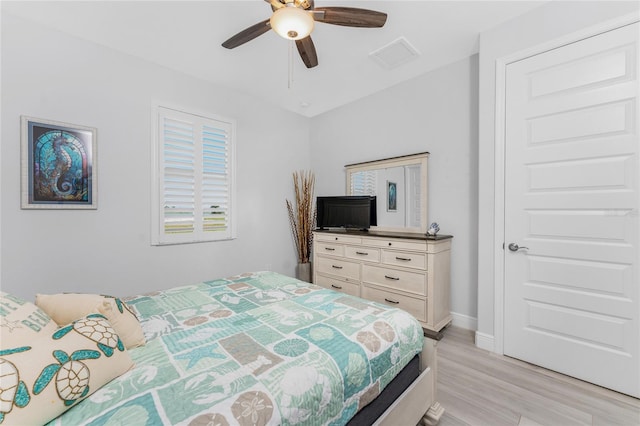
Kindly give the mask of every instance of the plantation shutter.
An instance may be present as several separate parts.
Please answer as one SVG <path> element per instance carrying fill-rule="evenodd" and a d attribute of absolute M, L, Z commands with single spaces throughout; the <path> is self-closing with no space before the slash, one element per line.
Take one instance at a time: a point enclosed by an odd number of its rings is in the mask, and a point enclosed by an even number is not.
<path fill-rule="evenodd" d="M 363 195 L 376 196 L 376 186 L 377 172 L 374 170 L 370 170 L 368 171 L 362 171 L 355 173 L 351 175 L 351 195 Z"/>
<path fill-rule="evenodd" d="M 202 203 L 203 221 L 202 230 L 206 233 L 216 232 L 226 236 L 229 229 L 229 192 L 230 187 L 229 176 L 229 157 L 228 153 L 229 137 L 229 130 L 220 125 L 204 125 L 202 140 L 203 163 L 202 182 Z"/>
<path fill-rule="evenodd" d="M 420 165 L 415 165 L 411 166 L 405 166 L 405 192 L 407 209 L 406 214 L 406 223 L 408 227 L 420 227 L 422 222 L 421 211 L 421 169 Z"/>
<path fill-rule="evenodd" d="M 233 148 L 232 141 L 234 126 L 233 122 L 201 116 L 158 106 L 158 142 L 157 146 L 158 176 L 154 181 L 158 183 L 157 218 L 157 233 L 154 244 L 166 244 L 222 240 L 234 238 L 232 218 L 233 194 Z"/>
<path fill-rule="evenodd" d="M 191 234 L 195 233 L 196 161 L 195 132 L 194 123 L 182 120 L 178 121 L 165 116 L 162 124 L 163 128 L 163 142 L 162 147 L 163 161 L 161 165 L 163 173 L 163 220 L 164 234 Z"/>

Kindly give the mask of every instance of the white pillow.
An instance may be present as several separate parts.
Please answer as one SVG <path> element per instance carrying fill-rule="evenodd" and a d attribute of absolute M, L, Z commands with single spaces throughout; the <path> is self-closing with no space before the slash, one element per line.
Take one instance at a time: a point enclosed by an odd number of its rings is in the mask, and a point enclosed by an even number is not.
<path fill-rule="evenodd" d="M 43 424 L 53 419 L 115 378 L 123 374 L 133 366 L 133 362 L 124 345 L 104 316 L 99 314 L 92 314 L 55 331 L 51 334 L 44 334 L 26 346 L 0 349 L 0 387 L 2 391 L 0 419 L 4 424 L 15 425 Z"/>
<path fill-rule="evenodd" d="M 143 345 L 146 343 L 141 326 L 136 316 L 126 303 L 115 297 L 96 294 L 64 293 L 50 295 L 36 294 L 36 305 L 48 314 L 57 324 L 61 326 L 92 313 L 101 313 L 106 317 L 118 334 L 128 349 Z"/>
<path fill-rule="evenodd" d="M 4 292 L 0 292 L 0 349 L 4 349 L 22 346 L 31 342 L 42 334 L 51 334 L 57 329 L 57 325 L 48 315 L 35 305 L 16 296 Z"/>

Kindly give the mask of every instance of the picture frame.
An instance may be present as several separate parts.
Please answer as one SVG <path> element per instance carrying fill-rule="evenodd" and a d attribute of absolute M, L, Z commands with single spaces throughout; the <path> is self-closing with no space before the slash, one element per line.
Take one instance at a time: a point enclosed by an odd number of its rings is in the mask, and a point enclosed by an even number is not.
<path fill-rule="evenodd" d="M 387 211 L 394 212 L 392 211 L 397 211 L 397 182 L 387 181 Z"/>
<path fill-rule="evenodd" d="M 21 116 L 21 209 L 97 209 L 97 128 L 25 116 Z"/>

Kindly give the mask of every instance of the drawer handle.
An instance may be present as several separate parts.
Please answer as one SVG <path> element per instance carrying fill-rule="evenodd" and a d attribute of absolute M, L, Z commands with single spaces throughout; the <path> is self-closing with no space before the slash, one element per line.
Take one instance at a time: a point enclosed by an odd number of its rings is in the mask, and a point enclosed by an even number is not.
<path fill-rule="evenodd" d="M 367 255 L 370 253 L 364 252 L 356 251 L 356 254 L 361 255 Z"/>
<path fill-rule="evenodd" d="M 332 265 L 332 268 L 339 269 L 343 269 L 343 267 L 341 266 Z"/>
<path fill-rule="evenodd" d="M 331 287 L 334 288 L 338 289 L 342 289 L 342 286 L 338 286 L 333 284 L 331 284 Z"/>
<path fill-rule="evenodd" d="M 389 303 L 395 304 L 399 304 L 401 302 L 397 301 L 391 300 L 387 298 L 384 299 L 384 300 Z"/>
<path fill-rule="evenodd" d="M 325 247 L 325 250 L 330 251 L 335 251 L 335 248 L 333 248 Z"/>
<path fill-rule="evenodd" d="M 398 277 L 390 277 L 392 276 L 385 275 L 385 279 L 386 277 L 387 279 L 397 281 L 401 279 Z"/>
<path fill-rule="evenodd" d="M 401 257 L 396 256 L 396 259 L 402 261 L 410 261 L 413 259 L 409 258 Z"/>

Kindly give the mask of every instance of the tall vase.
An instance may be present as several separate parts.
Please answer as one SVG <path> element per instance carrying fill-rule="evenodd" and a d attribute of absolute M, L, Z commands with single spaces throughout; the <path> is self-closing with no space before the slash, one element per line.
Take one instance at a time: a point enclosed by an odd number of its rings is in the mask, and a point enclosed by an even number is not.
<path fill-rule="evenodd" d="M 305 262 L 307 263 L 298 263 L 295 270 L 296 278 L 302 281 L 305 281 L 311 283 L 312 273 L 311 263 L 309 262 Z"/>

